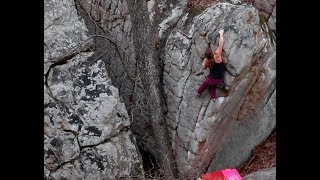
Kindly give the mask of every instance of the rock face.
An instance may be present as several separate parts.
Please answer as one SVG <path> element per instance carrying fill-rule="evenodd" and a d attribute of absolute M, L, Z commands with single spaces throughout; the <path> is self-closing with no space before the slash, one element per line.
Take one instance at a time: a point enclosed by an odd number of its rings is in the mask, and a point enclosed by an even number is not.
<path fill-rule="evenodd" d="M 142 161 L 136 146 L 136 141 L 129 129 L 130 119 L 124 104 L 119 96 L 118 89 L 113 86 L 110 79 L 107 74 L 104 61 L 99 60 L 88 62 L 88 58 L 94 53 L 89 51 L 92 47 L 92 39 L 86 36 L 87 30 L 84 21 L 79 18 L 76 11 L 74 1 L 69 0 L 63 1 L 52 1 L 48 0 L 44 2 L 45 22 L 44 33 L 45 45 L 44 60 L 45 68 L 44 117 L 44 179 L 53 179 L 114 179 L 131 175 L 140 175 L 143 173 L 142 166 Z"/>
<path fill-rule="evenodd" d="M 210 167 L 208 169 L 209 171 L 213 171 L 225 168 L 226 167 L 235 167 L 240 165 L 240 164 L 251 156 L 252 149 L 260 142 L 264 140 L 269 133 L 274 129 L 276 124 L 275 120 L 276 112 L 276 90 L 274 89 L 275 83 L 274 81 L 269 88 L 270 90 L 266 93 L 261 101 L 257 106 L 253 113 L 239 122 L 233 124 L 233 131 L 229 134 L 230 138 L 226 139 L 225 141 L 212 160 Z"/>
<path fill-rule="evenodd" d="M 263 17 L 267 23 L 269 29 L 270 28 L 275 34 L 276 26 L 276 0 L 243 0 L 244 3 L 249 2 L 247 3 L 252 3 L 253 6 L 259 10 L 261 16 L 263 16 Z"/>
<path fill-rule="evenodd" d="M 179 176 L 183 178 L 196 177 L 206 171 L 212 171 L 228 167 L 236 167 L 249 157 L 252 149 L 270 134 L 275 126 L 276 91 L 275 82 L 276 74 L 275 37 L 274 33 L 276 18 L 275 1 L 254 0 L 249 3 L 245 1 L 231 0 L 226 3 L 215 2 L 207 8 L 186 9 L 188 0 L 179 1 L 167 0 L 134 1 L 120 0 L 93 0 L 61 1 L 45 0 L 45 22 L 44 33 L 45 37 L 44 68 L 45 77 L 44 110 L 44 179 L 114 179 L 128 176 L 133 174 L 139 176 L 143 173 L 141 158 L 137 149 L 135 137 L 139 140 L 139 146 L 157 158 L 162 158 L 156 144 L 164 144 L 166 130 L 155 139 L 156 127 L 167 126 Z M 205 49 L 210 41 L 212 49 L 217 49 L 216 35 L 220 29 L 224 29 L 223 61 L 227 64 L 228 71 L 225 75 L 227 95 L 217 89 L 219 98 L 215 101 L 210 101 L 208 92 L 203 93 L 201 97 L 196 97 L 196 91 L 207 73 L 199 75 Z M 163 119 L 164 113 L 166 122 L 158 122 L 159 126 L 155 125 L 157 119 Z M 153 92 L 158 96 L 146 99 Z M 142 70 L 144 66 L 155 70 Z M 147 80 L 149 74 L 154 76 Z"/>
<path fill-rule="evenodd" d="M 93 61 L 98 58 L 104 62 L 109 76 L 113 83 L 113 85 L 119 89 L 119 93 L 123 100 L 132 121 L 130 125 L 131 129 L 137 138 L 139 147 L 149 152 L 153 152 L 153 155 L 157 154 L 154 146 L 155 142 L 151 126 L 150 113 L 147 106 L 145 94 L 143 87 L 141 78 L 142 74 L 137 63 L 136 52 L 133 43 L 133 35 L 132 31 L 137 31 L 132 28 L 132 17 L 133 12 L 129 13 L 129 5 L 127 0 L 78 0 L 76 4 L 79 14 L 84 20 L 89 30 L 88 34 L 95 36 L 93 39 L 95 52 L 87 61 Z"/>
<path fill-rule="evenodd" d="M 194 18 L 192 23 L 187 14 L 180 18 L 176 26 L 171 32 L 166 43 L 163 57 L 164 61 L 164 87 L 168 112 L 166 118 L 178 165 L 178 169 L 182 176 L 194 177 L 208 168 L 215 169 L 221 166 L 235 167 L 247 158 L 253 146 L 258 144 L 272 131 L 275 126 L 275 48 L 271 41 L 266 24 L 259 15 L 257 9 L 250 5 L 235 5 L 227 3 L 219 3 L 212 6 Z M 211 101 L 207 91 L 199 98 L 195 97 L 197 89 L 208 72 L 200 76 L 196 75 L 200 70 L 207 43 L 210 42 L 213 49 L 217 49 L 216 33 L 221 29 L 225 30 L 224 37 L 225 41 L 223 49 L 223 60 L 227 65 L 228 71 L 225 75 L 226 88 L 229 92 L 228 97 L 219 97 L 215 102 Z M 223 95 L 218 89 L 217 94 Z M 239 156 L 239 152 L 244 154 Z M 244 147 L 249 144 L 248 148 Z"/>
<path fill-rule="evenodd" d="M 276 180 L 276 167 L 270 167 L 272 168 L 268 168 L 257 171 L 249 174 L 243 177 L 243 180 L 263 180 L 261 179 L 268 180 Z"/>

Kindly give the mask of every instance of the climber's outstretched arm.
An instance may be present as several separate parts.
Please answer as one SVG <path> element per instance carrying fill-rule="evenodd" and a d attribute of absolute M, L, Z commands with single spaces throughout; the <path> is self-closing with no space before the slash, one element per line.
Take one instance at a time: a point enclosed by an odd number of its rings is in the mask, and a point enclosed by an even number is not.
<path fill-rule="evenodd" d="M 219 57 L 220 55 L 221 57 L 222 51 L 224 40 L 223 36 L 224 30 L 220 30 L 219 33 L 220 34 L 219 41 L 219 45 L 216 51 L 215 52 Z"/>

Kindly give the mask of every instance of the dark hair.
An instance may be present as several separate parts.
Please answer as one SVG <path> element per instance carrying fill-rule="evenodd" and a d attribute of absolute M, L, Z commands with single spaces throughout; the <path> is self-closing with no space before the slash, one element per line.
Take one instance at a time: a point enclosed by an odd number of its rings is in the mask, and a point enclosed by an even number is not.
<path fill-rule="evenodd" d="M 211 59 L 213 59 L 213 54 L 211 49 L 209 48 L 207 48 L 205 52 L 205 57 L 210 60 Z"/>
<path fill-rule="evenodd" d="M 209 61 L 210 63 L 209 68 L 212 68 L 215 63 L 214 61 L 213 52 L 211 49 L 211 48 L 208 47 L 205 52 L 205 56 Z"/>

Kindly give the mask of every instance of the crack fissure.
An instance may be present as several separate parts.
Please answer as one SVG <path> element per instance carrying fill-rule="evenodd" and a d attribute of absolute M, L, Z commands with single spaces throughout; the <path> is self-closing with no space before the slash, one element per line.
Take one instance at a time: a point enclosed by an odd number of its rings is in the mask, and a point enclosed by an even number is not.
<path fill-rule="evenodd" d="M 68 61 L 69 60 L 70 60 L 80 53 L 85 52 L 91 52 L 91 50 L 92 49 L 88 48 L 87 49 L 79 51 L 75 51 L 72 53 L 64 56 L 60 58 L 55 61 L 54 62 L 54 63 L 50 65 L 48 70 L 47 71 L 45 75 L 45 84 L 48 88 L 49 87 L 48 84 L 48 77 L 51 69 L 55 67 L 55 66 L 62 65 L 66 64 Z"/>
<path fill-rule="evenodd" d="M 110 139 L 117 136 L 118 134 L 124 132 L 128 132 L 129 128 L 127 126 L 123 126 L 118 132 L 118 133 L 115 134 L 96 144 L 94 144 L 82 146 L 79 144 L 80 149 L 80 153 L 83 149 L 89 148 L 92 148 L 97 146 L 111 141 Z"/>

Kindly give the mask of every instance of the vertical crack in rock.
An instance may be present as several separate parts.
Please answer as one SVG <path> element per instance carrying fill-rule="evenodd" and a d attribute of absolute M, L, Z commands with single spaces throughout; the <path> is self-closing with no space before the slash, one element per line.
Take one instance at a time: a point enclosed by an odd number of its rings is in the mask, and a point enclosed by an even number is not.
<path fill-rule="evenodd" d="M 150 108 L 152 124 L 154 132 L 157 151 L 159 151 L 158 155 L 158 159 L 163 168 L 164 174 L 165 177 L 171 179 L 176 173 L 174 172 L 176 167 L 174 164 L 175 161 L 171 151 L 171 145 L 168 137 L 166 123 L 164 117 L 165 108 L 164 107 L 162 89 L 159 85 L 161 78 L 160 79 L 161 71 L 159 74 L 159 64 L 157 56 L 157 52 L 154 46 L 149 42 L 153 42 L 157 39 L 153 35 L 158 31 L 151 28 L 148 15 L 144 8 L 147 8 L 145 2 L 137 2 L 129 1 L 131 12 L 133 13 L 131 17 L 133 24 L 133 40 L 136 53 L 135 55 L 140 67 L 144 67 L 144 70 L 142 70 L 143 76 L 141 76 L 148 96 L 147 100 L 148 102 L 147 104 Z M 143 45 L 139 47 L 140 43 Z M 140 17 L 139 19 L 136 17 Z M 140 32 L 144 32 L 143 34 Z M 165 153 L 165 157 L 163 157 Z"/>
<path fill-rule="evenodd" d="M 151 136 L 147 136 L 144 132 L 149 131 L 145 122 L 148 122 L 149 113 L 147 107 L 145 94 L 145 90 L 143 89 L 141 80 L 139 80 L 141 71 L 138 67 L 135 55 L 131 31 L 132 25 L 127 1 L 120 1 L 108 0 L 103 2 L 99 1 L 92 3 L 89 1 L 76 0 L 79 7 L 79 14 L 84 18 L 89 29 L 89 33 L 93 35 L 98 35 L 96 34 L 114 36 L 118 44 L 110 45 L 101 38 L 95 38 L 95 45 L 97 50 L 95 53 L 90 59 L 100 59 L 104 61 L 106 65 L 106 68 L 113 84 L 119 89 L 119 92 L 128 110 L 131 121 L 131 128 L 136 135 L 139 142 L 146 142 L 146 139 L 153 137 Z M 149 150 L 152 145 L 145 146 L 145 143 L 142 144 Z M 95 18 L 98 14 L 100 18 Z"/>
<path fill-rule="evenodd" d="M 181 108 L 183 100 L 185 99 L 183 99 L 184 97 L 185 90 L 186 88 L 185 87 L 188 80 L 190 76 L 190 75 L 189 73 L 186 79 L 181 87 L 183 90 L 182 89 L 181 99 L 178 106 L 178 112 L 179 112 L 178 116 L 178 120 L 180 120 L 181 110 L 183 108 Z M 179 121 L 176 123 L 179 124 Z"/>
<path fill-rule="evenodd" d="M 271 92 L 268 96 L 266 101 L 269 102 L 270 99 L 275 92 L 276 90 L 276 88 L 273 88 Z M 274 79 L 274 81 L 275 81 L 275 80 Z"/>

